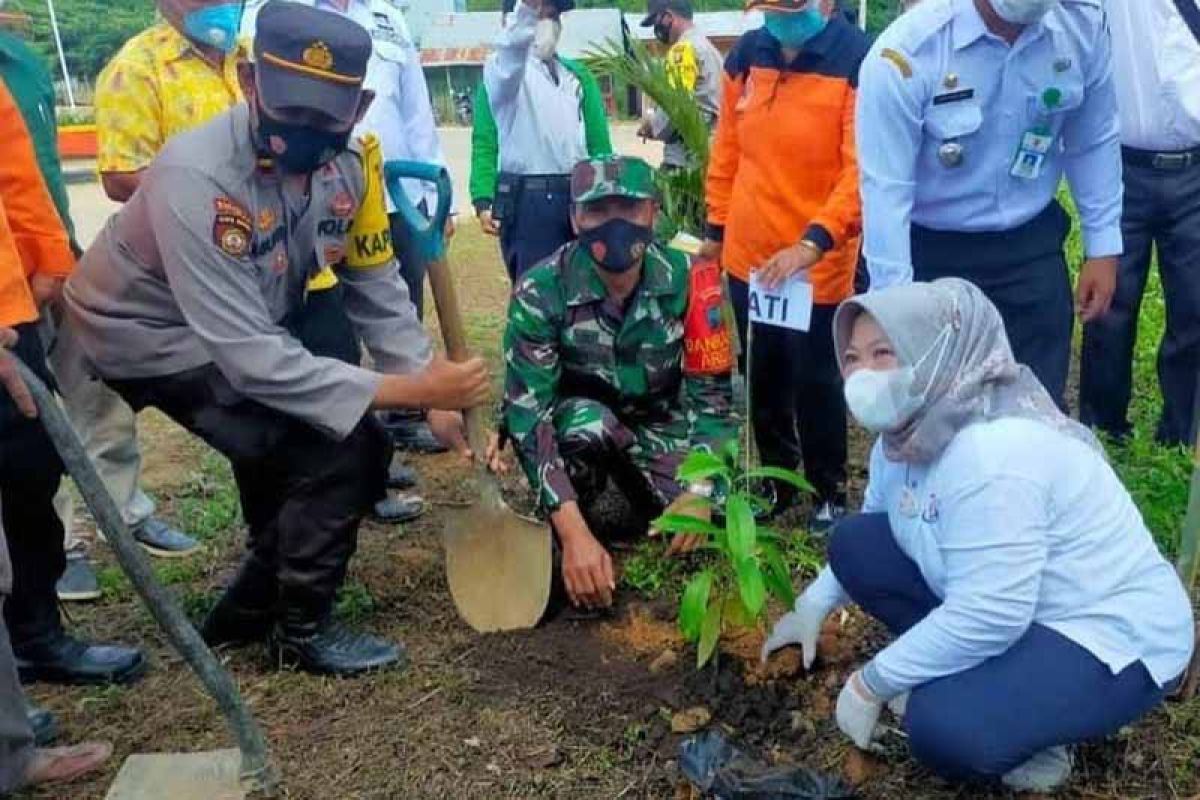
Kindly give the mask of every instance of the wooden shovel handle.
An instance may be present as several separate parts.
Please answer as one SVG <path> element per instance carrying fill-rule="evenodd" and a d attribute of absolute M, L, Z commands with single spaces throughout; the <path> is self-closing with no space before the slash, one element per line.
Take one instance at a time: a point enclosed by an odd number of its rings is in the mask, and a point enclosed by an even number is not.
<path fill-rule="evenodd" d="M 429 261 L 428 276 L 448 357 L 451 361 L 464 362 L 470 357 L 456 291 L 448 263 L 444 258 Z M 487 435 L 483 407 L 476 407 L 464 411 L 469 446 L 482 463 L 487 447 Z"/>

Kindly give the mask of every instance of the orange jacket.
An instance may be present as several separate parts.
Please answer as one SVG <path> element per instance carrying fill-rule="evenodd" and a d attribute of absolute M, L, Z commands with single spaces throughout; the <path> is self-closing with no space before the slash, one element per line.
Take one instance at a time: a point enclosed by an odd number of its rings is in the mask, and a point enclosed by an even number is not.
<path fill-rule="evenodd" d="M 35 274 L 64 278 L 69 274 L 75 263 L 68 236 L 40 173 L 33 144 L 18 106 L 4 84 L 0 81 L 0 325 L 9 326 L 36 320 L 38 313 L 29 290 L 28 279 Z"/>
<path fill-rule="evenodd" d="M 785 64 L 778 42 L 763 28 L 744 34 L 726 60 L 721 110 L 706 181 L 709 237 L 724 242 L 722 261 L 727 271 L 743 281 L 777 252 L 808 238 L 827 252 L 810 274 L 818 304 L 835 304 L 851 295 L 861 236 L 861 207 L 854 135 L 856 86 L 859 66 L 870 48 L 868 38 L 839 14 L 834 14 L 826 30 L 812 40 L 791 64 Z"/>

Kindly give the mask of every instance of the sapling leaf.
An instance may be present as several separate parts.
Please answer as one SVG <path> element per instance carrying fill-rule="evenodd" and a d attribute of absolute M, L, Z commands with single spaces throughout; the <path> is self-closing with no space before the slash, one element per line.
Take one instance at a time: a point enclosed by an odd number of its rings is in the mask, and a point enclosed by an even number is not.
<path fill-rule="evenodd" d="M 744 628 L 752 627 L 756 621 L 756 617 L 747 610 L 742 602 L 739 594 L 732 594 L 726 597 L 723 610 L 723 620 L 730 626 Z"/>
<path fill-rule="evenodd" d="M 704 570 L 692 578 L 685 588 L 681 601 L 679 617 L 679 626 L 682 634 L 687 641 L 692 642 L 699 638 L 704 617 L 708 603 L 713 577 L 710 571 Z"/>
<path fill-rule="evenodd" d="M 699 534 L 716 535 L 722 530 L 713 523 L 683 514 L 666 514 L 653 521 L 652 527 L 661 532 L 683 534 Z"/>
<path fill-rule="evenodd" d="M 736 471 L 738 464 L 738 442 L 736 438 L 731 438 L 724 443 L 721 449 L 721 458 L 731 471 Z"/>
<path fill-rule="evenodd" d="M 756 542 L 756 522 L 746 497 L 740 493 L 734 493 L 729 496 L 726 503 L 726 532 L 728 549 L 735 563 L 748 558 L 754 553 Z"/>
<path fill-rule="evenodd" d="M 703 668 L 714 655 L 721 631 L 722 619 L 722 603 L 719 598 L 712 598 L 705 613 L 701 627 L 697 655 L 697 669 Z"/>
<path fill-rule="evenodd" d="M 815 491 L 811 484 L 802 476 L 795 471 L 777 467 L 763 466 L 749 470 L 742 476 L 744 480 L 748 481 L 771 479 L 786 483 L 802 491 L 810 493 Z"/>
<path fill-rule="evenodd" d="M 677 477 L 681 483 L 690 483 L 704 480 L 716 476 L 725 474 L 728 470 L 726 464 L 718 457 L 703 451 L 694 451 L 687 456 L 677 470 Z"/>
<path fill-rule="evenodd" d="M 789 571 L 784 558 L 776 546 L 769 542 L 760 542 L 760 549 L 763 565 L 763 576 L 767 588 L 774 597 L 790 609 L 795 603 L 796 598 Z"/>
<path fill-rule="evenodd" d="M 748 558 L 737 561 L 737 581 L 740 598 L 747 612 L 756 619 L 763 609 L 766 599 L 766 589 L 761 569 L 753 558 Z"/>

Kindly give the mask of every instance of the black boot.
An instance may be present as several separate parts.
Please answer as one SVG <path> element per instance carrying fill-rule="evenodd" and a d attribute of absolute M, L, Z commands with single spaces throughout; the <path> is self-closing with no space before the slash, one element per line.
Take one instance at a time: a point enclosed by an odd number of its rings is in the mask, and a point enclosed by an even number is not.
<path fill-rule="evenodd" d="M 21 683 L 40 681 L 64 684 L 126 684 L 134 682 L 144 675 L 147 665 L 144 655 L 138 649 L 114 645 L 92 645 L 69 636 L 59 629 L 36 640 L 12 643 Z"/>
<path fill-rule="evenodd" d="M 351 676 L 388 667 L 404 667 L 408 658 L 402 646 L 372 635 L 353 631 L 327 614 L 320 618 L 314 619 L 294 608 L 285 609 L 285 621 L 276 626 L 272 643 L 274 654 L 282 665 L 293 665 L 310 673 L 339 676 Z"/>
<path fill-rule="evenodd" d="M 218 602 L 206 617 L 200 632 L 202 637 L 211 648 L 224 645 L 239 646 L 268 640 L 275 618 L 275 610 L 278 600 L 278 583 L 272 570 L 251 555 L 246 558 L 238 572 Z"/>

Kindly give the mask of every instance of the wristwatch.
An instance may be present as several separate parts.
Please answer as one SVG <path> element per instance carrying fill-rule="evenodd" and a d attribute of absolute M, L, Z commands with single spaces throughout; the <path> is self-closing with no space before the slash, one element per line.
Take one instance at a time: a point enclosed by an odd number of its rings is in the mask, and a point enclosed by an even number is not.
<path fill-rule="evenodd" d="M 714 490 L 713 484 L 707 481 L 699 481 L 691 483 L 687 486 L 687 492 L 695 496 L 707 498 L 711 498 Z"/>
<path fill-rule="evenodd" d="M 825 250 L 815 242 L 810 239 L 807 238 L 800 240 L 799 245 L 808 249 L 814 253 L 819 258 L 823 257 L 825 253 Z"/>

